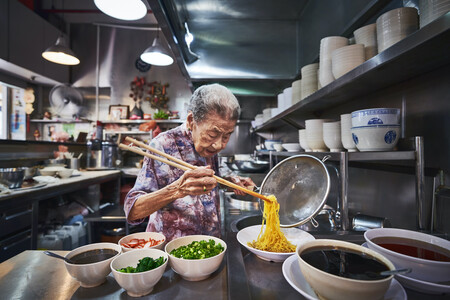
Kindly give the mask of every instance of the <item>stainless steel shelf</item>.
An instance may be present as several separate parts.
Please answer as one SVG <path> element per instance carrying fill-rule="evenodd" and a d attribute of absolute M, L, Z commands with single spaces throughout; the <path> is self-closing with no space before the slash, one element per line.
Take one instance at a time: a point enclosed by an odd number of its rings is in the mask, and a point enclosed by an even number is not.
<path fill-rule="evenodd" d="M 394 161 L 415 160 L 415 151 L 385 151 L 381 152 L 348 152 L 348 161 Z M 276 156 L 289 157 L 302 154 L 307 154 L 322 158 L 326 156 L 330 156 L 329 160 L 335 161 L 339 161 L 341 157 L 341 152 L 298 152 L 276 151 L 256 151 L 260 155 L 270 155 Z"/>
<path fill-rule="evenodd" d="M 308 118 L 315 118 L 314 114 L 342 104 L 392 85 L 409 79 L 446 65 L 450 64 L 450 57 L 447 52 L 450 47 L 450 12 L 424 27 L 372 58 L 362 64 L 338 79 L 287 109 L 255 129 L 256 132 L 270 132 L 288 124 L 299 129 L 304 127 L 304 120 Z"/>
<path fill-rule="evenodd" d="M 141 124 L 146 123 L 153 120 L 102 120 L 99 122 L 102 122 L 104 124 Z M 176 119 L 172 120 L 154 120 L 158 124 L 180 124 L 184 122 L 184 120 Z"/>
<path fill-rule="evenodd" d="M 87 120 L 52 120 L 36 119 L 32 119 L 31 118 L 30 123 L 49 123 L 47 124 L 54 123 L 62 123 L 66 124 L 79 123 L 90 123 L 93 121 Z"/>
<path fill-rule="evenodd" d="M 153 133 L 150 131 L 105 131 L 102 133 L 107 134 L 120 134 L 137 135 L 150 135 Z"/>

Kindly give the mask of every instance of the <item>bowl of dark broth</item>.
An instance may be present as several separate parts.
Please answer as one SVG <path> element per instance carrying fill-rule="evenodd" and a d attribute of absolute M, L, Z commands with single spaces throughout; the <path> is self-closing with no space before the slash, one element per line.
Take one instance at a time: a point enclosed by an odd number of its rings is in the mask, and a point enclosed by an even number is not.
<path fill-rule="evenodd" d="M 382 299 L 388 289 L 393 276 L 380 275 L 380 272 L 386 271 L 394 269 L 394 265 L 387 259 L 378 253 L 367 248 L 348 242 L 333 240 L 320 239 L 306 243 L 298 247 L 296 252 L 299 265 L 303 275 L 319 297 L 327 299 Z"/>
<path fill-rule="evenodd" d="M 121 246 L 113 243 L 94 243 L 74 249 L 65 256 L 73 262 L 71 263 L 64 262 L 67 270 L 71 276 L 77 280 L 82 287 L 94 287 L 103 283 L 106 279 L 106 277 L 111 271 L 109 264 L 113 259 L 115 257 L 121 253 Z"/>
<path fill-rule="evenodd" d="M 397 268 L 411 268 L 413 271 L 405 276 L 424 281 L 436 283 L 450 281 L 450 241 L 424 233 L 408 230 L 392 228 L 381 228 L 377 229 L 372 229 L 367 231 L 364 236 L 369 248 L 383 255 L 393 262 Z"/>

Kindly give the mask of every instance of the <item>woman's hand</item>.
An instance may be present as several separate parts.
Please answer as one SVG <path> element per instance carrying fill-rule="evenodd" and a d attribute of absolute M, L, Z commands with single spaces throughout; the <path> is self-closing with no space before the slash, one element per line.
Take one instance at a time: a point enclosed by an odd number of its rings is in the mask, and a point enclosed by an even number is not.
<path fill-rule="evenodd" d="M 247 188 L 245 189 L 253 190 L 256 185 L 255 184 L 252 180 L 252 179 L 248 177 L 232 176 L 228 179 L 230 180 L 234 183 L 238 185 Z M 236 189 L 234 192 L 237 195 L 245 195 L 246 193 L 242 191 Z"/>
<path fill-rule="evenodd" d="M 173 183 L 176 184 L 178 191 L 182 197 L 189 195 L 199 195 L 208 193 L 217 186 L 217 181 L 213 176 L 214 172 L 211 168 L 207 167 L 200 167 L 193 170 L 189 170 L 184 173 L 178 180 Z"/>

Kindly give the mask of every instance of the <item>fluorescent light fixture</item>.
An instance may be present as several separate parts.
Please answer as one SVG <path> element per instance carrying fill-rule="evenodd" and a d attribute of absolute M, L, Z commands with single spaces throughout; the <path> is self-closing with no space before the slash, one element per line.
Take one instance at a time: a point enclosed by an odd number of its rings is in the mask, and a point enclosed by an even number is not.
<path fill-rule="evenodd" d="M 166 66 L 172 64 L 174 60 L 173 59 L 165 48 L 161 45 L 159 37 L 157 36 L 154 40 L 152 45 L 143 52 L 140 57 L 143 61 L 149 64 L 159 66 Z"/>
<path fill-rule="evenodd" d="M 60 64 L 67 65 L 77 65 L 81 62 L 76 56 L 74 52 L 67 46 L 64 36 L 60 35 L 57 40 L 55 45 L 49 47 L 42 53 L 42 57 L 49 61 Z"/>
<path fill-rule="evenodd" d="M 147 13 L 147 8 L 142 0 L 94 0 L 95 5 L 104 13 L 114 18 L 124 20 L 137 20 L 143 18 Z"/>

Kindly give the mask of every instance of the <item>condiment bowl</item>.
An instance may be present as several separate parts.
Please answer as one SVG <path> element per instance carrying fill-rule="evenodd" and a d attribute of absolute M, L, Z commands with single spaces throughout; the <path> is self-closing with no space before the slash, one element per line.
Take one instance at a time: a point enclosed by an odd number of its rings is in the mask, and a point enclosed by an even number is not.
<path fill-rule="evenodd" d="M 299 143 L 286 143 L 282 144 L 282 147 L 286 149 L 289 152 L 296 152 L 300 151 L 301 148 L 300 147 Z"/>
<path fill-rule="evenodd" d="M 178 273 L 183 279 L 190 281 L 199 281 L 207 278 L 220 267 L 225 253 L 227 249 L 226 243 L 222 240 L 216 237 L 204 235 L 191 235 L 178 238 L 171 241 L 165 246 L 165 251 L 169 257 L 169 263 L 174 272 Z M 224 251 L 217 255 L 209 258 L 201 259 L 186 259 L 178 258 L 170 254 L 171 251 L 181 246 L 187 245 L 194 241 L 210 240 L 211 239 L 218 243 L 219 243 L 224 247 Z"/>
<path fill-rule="evenodd" d="M 402 243 L 401 239 L 408 239 L 417 241 L 418 244 L 430 244 L 435 245 L 447 250 L 450 254 L 450 241 L 427 234 L 409 230 L 392 228 L 380 228 L 378 229 L 372 229 L 365 232 L 364 237 L 367 242 L 367 246 L 371 249 L 383 255 L 387 258 L 390 259 L 397 268 L 411 268 L 412 272 L 403 276 L 429 282 L 441 282 L 450 281 L 450 262 L 429 260 L 410 256 L 394 251 L 385 248 L 372 241 L 377 238 L 391 238 L 394 242 L 395 238 L 399 239 L 398 242 Z"/>
<path fill-rule="evenodd" d="M 73 173 L 74 170 L 72 169 L 68 169 L 64 168 L 58 171 L 57 172 L 58 176 L 64 179 L 67 178 L 71 177 Z"/>
<path fill-rule="evenodd" d="M 110 264 L 110 268 L 116 281 L 122 288 L 126 290 L 128 295 L 132 297 L 140 297 L 151 293 L 153 289 L 165 272 L 168 261 L 168 255 L 163 251 L 156 249 L 138 249 L 138 250 L 127 252 L 113 259 Z M 118 269 L 125 268 L 129 266 L 136 267 L 140 259 L 148 257 L 155 259 L 163 256 L 165 260 L 164 264 L 154 269 L 148 271 L 135 273 L 127 273 L 119 272 Z"/>
<path fill-rule="evenodd" d="M 109 249 L 117 251 L 116 255 L 110 258 L 100 261 L 92 263 L 84 264 L 72 264 L 64 262 L 67 270 L 71 276 L 77 280 L 82 287 L 88 288 L 97 286 L 101 284 L 106 280 L 106 276 L 111 272 L 110 266 L 110 262 L 121 253 L 121 248 L 119 245 L 112 243 L 93 243 L 95 244 L 86 245 L 75 249 L 69 252 L 65 257 L 66 258 L 71 259 L 75 256 L 84 252 L 92 250 L 101 249 Z"/>
<path fill-rule="evenodd" d="M 388 289 L 393 277 L 392 275 L 382 279 L 376 280 L 360 280 L 341 277 L 321 270 L 311 265 L 302 259 L 301 254 L 307 250 L 318 247 L 329 246 L 342 249 L 345 249 L 371 257 L 385 265 L 390 270 L 395 270 L 394 265 L 386 258 L 380 254 L 372 250 L 352 243 L 335 240 L 321 239 L 305 243 L 297 247 L 296 252 L 297 259 L 302 273 L 306 280 L 320 297 L 326 299 L 346 300 L 361 299 L 369 300 L 370 299 L 382 299 Z"/>
<path fill-rule="evenodd" d="M 122 249 L 122 252 L 126 252 L 139 249 L 138 247 L 134 248 L 131 248 L 123 245 L 123 244 L 127 244 L 133 240 L 142 240 L 149 241 L 150 238 L 157 241 L 162 241 L 156 245 L 148 247 L 145 248 L 148 249 L 158 249 L 162 250 L 166 239 L 164 235 L 160 233 L 154 232 L 140 232 L 136 233 L 130 234 L 120 239 L 118 242 Z"/>

